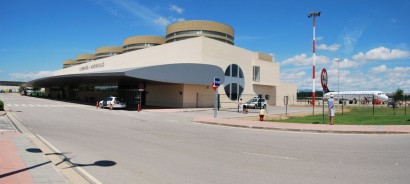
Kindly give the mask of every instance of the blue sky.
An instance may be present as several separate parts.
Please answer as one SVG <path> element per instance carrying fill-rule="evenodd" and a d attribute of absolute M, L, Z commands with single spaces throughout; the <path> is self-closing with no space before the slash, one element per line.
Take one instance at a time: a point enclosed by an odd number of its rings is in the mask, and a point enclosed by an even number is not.
<path fill-rule="evenodd" d="M 299 0 L 279 1 L 256 0 L 252 1 L 230 0 L 185 1 L 181 0 L 168 1 L 156 0 L 145 1 L 137 0 L 22 0 L 15 1 L 0 0 L 0 80 L 26 81 L 50 75 L 52 71 L 60 69 L 64 60 L 73 59 L 79 54 L 95 53 L 95 48 L 103 46 L 121 46 L 124 38 L 139 35 L 156 35 L 165 36 L 166 26 L 177 21 L 186 20 L 211 20 L 227 24 L 235 28 L 235 45 L 253 51 L 260 51 L 273 55 L 275 61 L 281 64 L 281 82 L 296 83 L 299 89 L 312 89 L 312 20 L 307 17 L 309 11 L 321 11 L 321 16 L 317 18 L 316 35 L 317 40 L 316 77 L 319 78 L 321 69 L 326 67 L 329 77 L 329 88 L 337 91 L 338 79 L 338 68 L 336 60 L 340 60 L 339 67 L 340 90 L 380 90 L 393 93 L 398 87 L 406 92 L 410 92 L 410 1 L 402 0 L 340 0 L 328 1 L 324 0 L 306 1 Z M 321 89 L 319 79 L 315 88 Z"/>

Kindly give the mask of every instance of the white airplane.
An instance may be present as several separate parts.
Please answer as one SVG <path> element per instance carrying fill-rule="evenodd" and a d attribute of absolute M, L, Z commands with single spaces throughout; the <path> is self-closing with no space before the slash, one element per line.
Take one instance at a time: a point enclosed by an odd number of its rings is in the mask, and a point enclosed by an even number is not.
<path fill-rule="evenodd" d="M 388 97 L 384 92 L 380 91 L 342 91 L 338 92 L 329 92 L 325 93 L 324 98 L 326 99 L 330 98 L 330 96 L 332 93 L 335 99 L 352 100 L 356 99 L 357 100 L 366 100 L 366 99 L 370 101 L 374 98 L 383 101 L 387 101 L 388 99 Z"/>

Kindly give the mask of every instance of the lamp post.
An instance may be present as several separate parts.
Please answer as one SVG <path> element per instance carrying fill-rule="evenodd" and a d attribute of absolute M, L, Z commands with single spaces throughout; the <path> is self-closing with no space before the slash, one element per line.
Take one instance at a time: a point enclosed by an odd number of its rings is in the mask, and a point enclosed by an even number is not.
<path fill-rule="evenodd" d="M 313 81 L 312 88 L 312 99 L 313 115 L 314 115 L 315 97 L 315 57 L 315 49 L 316 45 L 315 36 L 316 18 L 320 16 L 321 12 L 311 12 L 308 14 L 308 18 L 313 18 L 313 45 L 312 43 L 313 51 L 313 58 L 312 75 L 312 83 Z"/>
<path fill-rule="evenodd" d="M 338 63 L 338 97 L 340 98 L 339 94 L 340 96 L 339 82 L 339 64 L 341 60 L 339 59 L 338 59 L 334 61 Z"/>
<path fill-rule="evenodd" d="M 340 96 L 339 81 L 339 74 L 340 72 L 339 67 L 340 69 L 339 65 L 342 60 L 338 59 L 334 61 L 338 63 L 338 98 L 340 103 Z M 343 97 L 341 98 L 342 102 L 342 116 L 343 114 L 343 108 L 344 104 Z"/>

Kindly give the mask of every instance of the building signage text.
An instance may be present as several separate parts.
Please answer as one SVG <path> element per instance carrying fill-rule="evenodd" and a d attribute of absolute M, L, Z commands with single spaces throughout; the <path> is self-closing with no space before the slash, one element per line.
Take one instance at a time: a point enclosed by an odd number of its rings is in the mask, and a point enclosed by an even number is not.
<path fill-rule="evenodd" d="M 98 68 L 103 68 L 104 66 L 104 62 L 103 62 L 101 63 L 100 63 L 89 65 L 84 66 L 79 68 L 79 71 L 86 71 L 90 69 L 90 70 Z"/>

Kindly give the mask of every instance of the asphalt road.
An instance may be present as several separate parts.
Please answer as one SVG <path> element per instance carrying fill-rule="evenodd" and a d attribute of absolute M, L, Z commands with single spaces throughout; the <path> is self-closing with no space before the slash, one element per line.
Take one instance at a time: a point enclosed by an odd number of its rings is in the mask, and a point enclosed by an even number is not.
<path fill-rule="evenodd" d="M 226 127 L 192 123 L 191 119 L 196 116 L 213 116 L 213 110 L 197 112 L 151 112 L 143 111 L 139 113 L 134 111 L 98 109 L 92 106 L 14 95 L 0 94 L 0 98 L 11 111 L 33 132 L 43 137 L 88 172 L 104 183 L 237 183 L 380 183 L 408 183 L 410 179 L 410 135 L 357 135 L 289 132 Z M 233 112 L 219 112 L 226 116 Z"/>

